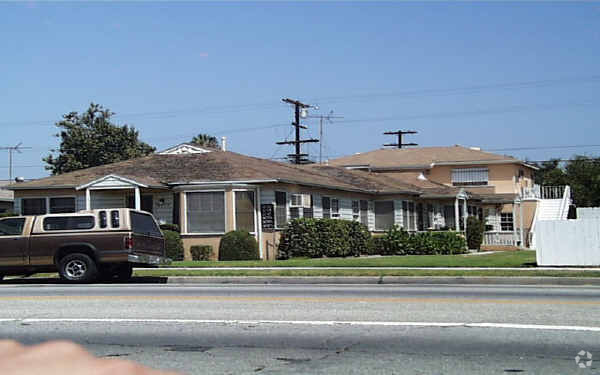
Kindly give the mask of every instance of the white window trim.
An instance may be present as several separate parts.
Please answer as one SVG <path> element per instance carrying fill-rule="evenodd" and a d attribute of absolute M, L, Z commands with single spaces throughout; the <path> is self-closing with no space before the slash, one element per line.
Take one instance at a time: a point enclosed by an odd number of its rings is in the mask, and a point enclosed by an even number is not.
<path fill-rule="evenodd" d="M 287 224 L 289 215 L 289 198 L 290 194 L 286 191 L 280 190 L 274 190 L 274 207 L 275 211 L 274 215 L 275 227 L 276 230 L 280 230 L 284 229 L 284 226 L 280 226 L 280 223 L 278 223 L 277 218 L 277 200 L 276 198 L 277 192 L 281 193 L 285 193 L 286 196 L 285 201 L 285 209 L 286 219 L 284 225 Z"/>
<path fill-rule="evenodd" d="M 216 236 L 223 235 L 227 232 L 228 222 L 227 207 L 228 209 L 227 200 L 227 191 L 224 189 L 217 189 L 215 190 L 183 190 L 183 197 L 184 211 L 184 221 L 182 226 L 185 231 L 182 230 L 181 234 L 186 235 L 191 235 Z M 223 192 L 224 206 L 224 220 L 225 232 L 188 232 L 187 223 L 187 214 L 188 216 L 187 207 L 187 193 L 201 193 L 204 192 Z"/>
<path fill-rule="evenodd" d="M 330 215 L 331 219 L 339 219 L 341 218 L 340 209 L 340 205 L 341 199 L 332 197 L 330 197 Z M 337 212 L 334 212 L 333 209 L 333 201 L 336 200 L 337 202 Z"/>
<path fill-rule="evenodd" d="M 234 230 L 237 230 L 236 215 L 236 207 L 235 192 L 239 192 L 250 191 L 254 193 L 254 211 L 253 209 L 254 217 L 254 231 L 248 233 L 255 235 L 258 231 L 258 227 L 257 202 L 257 191 L 254 189 L 233 189 L 232 191 L 233 197 L 232 201 L 233 221 L 233 226 Z"/>

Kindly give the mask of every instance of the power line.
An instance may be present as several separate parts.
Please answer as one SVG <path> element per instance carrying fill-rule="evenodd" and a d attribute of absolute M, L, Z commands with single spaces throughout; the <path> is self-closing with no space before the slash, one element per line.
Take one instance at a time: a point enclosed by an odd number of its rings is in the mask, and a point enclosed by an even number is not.
<path fill-rule="evenodd" d="M 301 101 L 285 98 L 281 101 L 294 105 L 294 122 L 291 123 L 295 128 L 295 141 L 284 141 L 276 142 L 277 145 L 284 145 L 286 144 L 295 146 L 295 153 L 291 154 L 287 154 L 293 164 L 305 164 L 309 162 L 308 158 L 308 154 L 301 154 L 301 145 L 304 143 L 320 142 L 316 139 L 301 139 L 300 134 L 300 129 L 305 127 L 300 122 L 301 112 L 305 113 L 303 117 L 306 117 L 306 109 L 313 107 L 313 106 L 300 102 Z"/>

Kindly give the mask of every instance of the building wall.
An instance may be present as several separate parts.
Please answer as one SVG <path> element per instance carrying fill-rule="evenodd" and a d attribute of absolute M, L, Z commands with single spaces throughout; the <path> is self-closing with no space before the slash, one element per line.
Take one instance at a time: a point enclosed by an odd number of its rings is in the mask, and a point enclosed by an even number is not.
<path fill-rule="evenodd" d="M 529 187 L 533 186 L 533 170 L 524 166 L 515 164 L 492 164 L 487 166 L 488 170 L 488 187 L 465 186 L 465 189 L 476 192 L 483 188 L 480 193 L 519 193 L 521 187 Z M 459 168 L 476 168 L 487 167 L 484 165 L 462 165 L 458 166 L 435 166 L 426 173 L 427 178 L 433 181 L 444 184 L 448 186 L 452 186 L 452 170 Z M 523 176 L 519 178 L 520 171 L 523 171 Z M 491 186 L 494 191 L 489 191 Z"/>
<path fill-rule="evenodd" d="M 13 210 L 13 202 L 8 202 L 0 201 L 0 213 L 7 212 L 12 212 Z"/>

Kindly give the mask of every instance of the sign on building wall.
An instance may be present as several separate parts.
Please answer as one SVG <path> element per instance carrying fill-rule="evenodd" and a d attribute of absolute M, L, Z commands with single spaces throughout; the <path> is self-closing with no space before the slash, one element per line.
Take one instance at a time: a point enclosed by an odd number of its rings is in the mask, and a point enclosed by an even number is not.
<path fill-rule="evenodd" d="M 265 231 L 273 231 L 275 228 L 274 209 L 274 205 L 272 204 L 261 204 L 261 208 L 262 230 Z"/>

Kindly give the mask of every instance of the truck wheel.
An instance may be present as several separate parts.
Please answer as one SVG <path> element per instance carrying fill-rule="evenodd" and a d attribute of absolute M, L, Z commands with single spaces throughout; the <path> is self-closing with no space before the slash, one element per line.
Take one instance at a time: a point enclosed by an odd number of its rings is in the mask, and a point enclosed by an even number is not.
<path fill-rule="evenodd" d="M 58 267 L 61 278 L 70 282 L 85 283 L 89 283 L 95 281 L 98 275 L 97 267 L 95 263 L 88 255 L 79 253 L 74 253 L 66 256 L 61 259 Z"/>
<path fill-rule="evenodd" d="M 131 263 L 125 263 L 127 264 L 119 265 L 117 268 L 114 273 L 115 276 L 118 281 L 127 281 L 131 279 L 133 271 L 133 268 Z"/>

